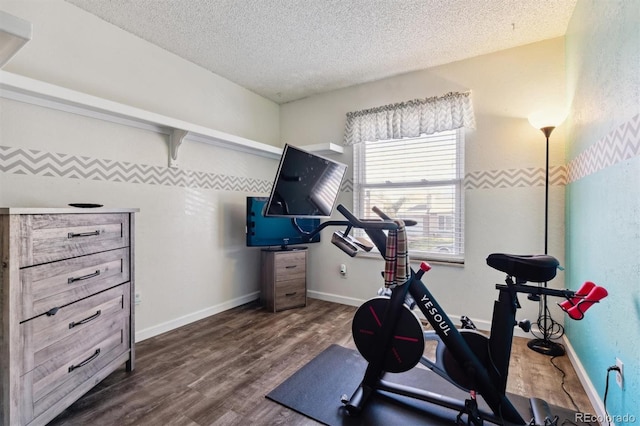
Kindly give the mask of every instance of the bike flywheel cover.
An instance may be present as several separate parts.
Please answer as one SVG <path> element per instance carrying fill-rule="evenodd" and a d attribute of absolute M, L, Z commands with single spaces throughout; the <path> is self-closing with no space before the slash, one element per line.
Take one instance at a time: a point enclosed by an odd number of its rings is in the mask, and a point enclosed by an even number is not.
<path fill-rule="evenodd" d="M 394 373 L 404 372 L 409 370 L 418 364 L 424 352 L 424 338 L 422 325 L 419 319 L 407 306 L 403 305 L 383 363 L 383 370 Z M 360 353 L 368 362 L 372 362 L 374 356 L 379 355 L 380 351 L 385 351 L 384 342 L 380 342 L 382 325 L 389 302 L 389 297 L 377 297 L 367 301 L 357 309 L 352 322 L 352 333 L 356 346 Z"/>

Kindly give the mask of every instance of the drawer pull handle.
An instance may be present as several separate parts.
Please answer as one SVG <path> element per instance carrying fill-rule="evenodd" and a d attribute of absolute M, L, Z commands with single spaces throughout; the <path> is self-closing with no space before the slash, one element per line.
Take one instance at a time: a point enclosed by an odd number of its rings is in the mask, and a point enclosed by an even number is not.
<path fill-rule="evenodd" d="M 101 272 L 100 270 L 96 270 L 94 273 L 90 273 L 90 274 L 79 277 L 74 277 L 68 278 L 68 284 L 71 284 L 75 282 L 80 281 L 99 276 Z"/>
<path fill-rule="evenodd" d="M 288 269 L 292 269 L 297 267 L 297 265 L 289 265 L 284 268 Z"/>
<path fill-rule="evenodd" d="M 292 292 L 290 293 L 286 293 L 285 296 L 288 297 L 293 296 L 297 294 L 297 292 Z"/>
<path fill-rule="evenodd" d="M 69 329 L 71 329 L 79 325 L 85 324 L 89 322 L 98 318 L 101 314 L 101 310 L 98 310 L 95 314 L 82 320 L 77 322 L 73 322 L 69 323 Z"/>
<path fill-rule="evenodd" d="M 86 365 L 92 361 L 99 356 L 100 352 L 100 348 L 97 348 L 93 355 L 76 365 L 73 365 L 68 368 L 68 372 L 70 373 L 76 369 L 77 369 Z"/>
<path fill-rule="evenodd" d="M 46 312 L 47 317 L 48 316 L 54 316 L 59 310 L 59 308 L 57 307 L 55 307 Z"/>
<path fill-rule="evenodd" d="M 79 237 L 95 236 L 100 235 L 100 230 L 97 230 L 92 232 L 78 233 L 68 233 L 68 237 L 69 239 Z"/>

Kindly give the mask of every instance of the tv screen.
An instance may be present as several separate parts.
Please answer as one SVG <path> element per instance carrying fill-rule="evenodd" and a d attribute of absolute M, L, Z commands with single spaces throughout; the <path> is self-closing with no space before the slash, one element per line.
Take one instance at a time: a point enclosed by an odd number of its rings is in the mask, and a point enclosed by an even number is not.
<path fill-rule="evenodd" d="M 308 217 L 315 218 L 330 217 L 338 195 L 347 166 L 289 145 L 285 146 L 264 216 Z"/>
<path fill-rule="evenodd" d="M 269 197 L 247 197 L 246 208 L 246 245 L 250 247 L 260 247 L 277 246 L 284 250 L 290 245 L 313 243 L 320 242 L 320 234 L 315 235 L 310 241 L 306 236 L 298 230 L 292 222 L 292 218 L 282 217 L 265 217 L 263 213 Z M 296 224 L 305 232 L 310 232 L 316 229 L 320 224 L 320 219 L 307 218 L 296 219 Z"/>

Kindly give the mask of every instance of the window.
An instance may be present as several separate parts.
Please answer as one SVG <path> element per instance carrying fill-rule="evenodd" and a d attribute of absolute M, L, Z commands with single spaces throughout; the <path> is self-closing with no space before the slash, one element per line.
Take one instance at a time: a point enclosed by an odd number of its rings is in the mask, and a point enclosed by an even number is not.
<path fill-rule="evenodd" d="M 418 224 L 407 228 L 410 256 L 415 259 L 435 259 L 461 263 L 464 259 L 464 210 L 463 177 L 464 129 L 457 129 L 414 138 L 365 142 L 354 145 L 354 209 L 357 217 L 368 218 L 378 218 L 370 209 L 376 205 L 390 216 L 401 219 L 414 219 Z"/>

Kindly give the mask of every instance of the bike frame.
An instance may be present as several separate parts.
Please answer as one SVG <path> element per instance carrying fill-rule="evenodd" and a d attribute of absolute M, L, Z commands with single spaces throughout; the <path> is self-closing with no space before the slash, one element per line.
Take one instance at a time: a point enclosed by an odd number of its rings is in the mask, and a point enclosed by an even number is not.
<path fill-rule="evenodd" d="M 495 302 L 491 336 L 500 335 L 500 343 L 492 344 L 490 339 L 490 349 L 493 345 L 500 364 L 493 371 L 486 368 L 478 359 L 451 320 L 421 280 L 421 274 L 412 270 L 409 282 L 393 289 L 388 310 L 381 333 L 380 348 L 389 347 L 390 339 L 395 327 L 395 319 L 388 316 L 401 310 L 397 305 L 403 303 L 407 292 L 414 298 L 421 312 L 464 371 L 479 385 L 477 390 L 496 416 L 486 419 L 495 422 L 503 419 L 516 424 L 526 424 L 519 413 L 505 395 L 506 379 L 513 335 L 517 305 L 516 292 L 501 291 L 499 300 Z M 406 389 L 398 388 L 383 381 L 384 389 L 392 392 L 398 391 L 407 396 L 412 396 L 462 411 L 465 407 L 464 402 L 433 393 L 423 394 L 419 392 L 408 395 Z M 386 355 L 384 351 L 380 351 L 380 360 L 372 360 L 360 387 L 375 389 L 381 389 L 379 381 L 382 370 L 377 365 L 381 365 Z M 381 253 L 386 252 L 386 235 L 382 230 L 363 228 Z M 359 397 L 349 403 L 353 404 L 356 411 L 362 408 L 360 404 L 364 405 Z M 385 334 L 385 325 L 389 327 L 388 338 Z M 371 391 L 363 391 L 363 395 Z"/>
<path fill-rule="evenodd" d="M 491 369 L 482 364 L 451 320 L 421 280 L 423 270 L 416 272 L 412 269 L 410 278 L 408 282 L 393 289 L 376 346 L 382 349 L 390 347 L 390 342 L 394 334 L 397 321 L 407 294 L 411 295 L 422 313 L 440 339 L 466 374 L 477 384 L 478 391 L 494 414 L 480 413 L 483 419 L 497 423 L 507 422 L 517 424 L 527 423 L 505 395 L 509 363 L 517 311 L 520 306 L 516 293 L 542 294 L 561 297 L 571 297 L 574 293 L 567 290 L 558 290 L 515 283 L 508 276 L 506 285 L 495 285 L 499 292 L 499 299 L 495 301 L 490 336 L 488 340 L 488 350 L 492 364 Z M 363 380 L 346 405 L 347 410 L 351 415 L 360 412 L 370 395 L 376 390 L 382 390 L 430 402 L 456 410 L 466 411 L 465 402 L 422 389 L 410 388 L 383 380 L 384 371 L 382 367 L 386 355 L 385 350 L 380 350 L 369 363 Z M 354 227 L 363 229 L 384 258 L 386 250 L 386 238 L 385 230 L 397 229 L 397 224 L 379 210 L 373 209 L 383 220 L 372 220 L 362 221 L 356 218 L 343 206 L 339 205 L 336 209 L 346 217 L 347 221 L 325 221 L 319 228 L 308 234 L 310 238 L 328 226 L 347 226 L 345 236 Z"/>

